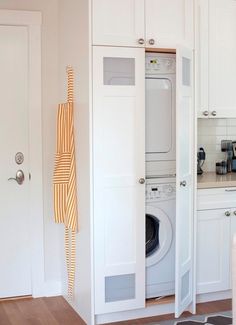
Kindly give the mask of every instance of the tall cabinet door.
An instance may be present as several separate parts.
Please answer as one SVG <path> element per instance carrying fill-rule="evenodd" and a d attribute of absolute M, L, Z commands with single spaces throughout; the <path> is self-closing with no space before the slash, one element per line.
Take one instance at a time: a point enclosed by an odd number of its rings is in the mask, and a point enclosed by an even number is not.
<path fill-rule="evenodd" d="M 185 309 L 193 307 L 194 302 L 193 277 L 194 260 L 193 247 L 194 238 L 193 234 L 194 218 L 193 189 L 194 178 L 193 173 L 194 163 L 193 159 L 194 155 L 194 120 L 193 97 L 193 51 L 182 47 L 177 49 L 176 58 L 176 78 L 177 82 L 176 91 L 176 177 L 176 296 L 175 313 L 177 318 Z"/>
<path fill-rule="evenodd" d="M 94 182 L 94 242 L 95 274 L 95 313 L 98 314 L 140 308 L 145 306 L 145 178 L 145 56 L 144 49 L 131 48 L 93 47 L 93 160 Z"/>
<path fill-rule="evenodd" d="M 96 45 L 127 46 L 144 47 L 145 27 L 144 0 L 92 0 L 93 24 L 93 44 Z"/>
<path fill-rule="evenodd" d="M 145 0 L 146 8 L 145 6 L 146 22 L 146 47 L 163 48 L 176 48 L 176 45 L 181 43 L 186 45 L 192 47 L 194 38 L 193 35 L 194 28 L 193 24 L 194 20 L 193 17 L 194 11 L 193 4 L 193 0 Z"/>
<path fill-rule="evenodd" d="M 218 117 L 236 117 L 236 94 L 235 90 L 236 78 L 236 30 L 236 0 L 209 0 L 209 80 L 209 102 L 210 112 L 209 116 L 213 118 L 212 111 Z"/>

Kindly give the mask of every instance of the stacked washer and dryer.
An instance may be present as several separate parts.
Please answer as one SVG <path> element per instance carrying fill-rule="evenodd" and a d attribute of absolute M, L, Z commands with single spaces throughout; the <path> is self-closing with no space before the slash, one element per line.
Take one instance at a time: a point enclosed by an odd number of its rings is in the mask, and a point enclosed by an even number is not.
<path fill-rule="evenodd" d="M 174 294 L 175 280 L 175 172 L 175 120 L 176 96 L 175 92 L 176 76 L 176 62 L 174 54 L 154 53 L 147 53 L 146 56 L 146 298 L 155 298 Z"/>

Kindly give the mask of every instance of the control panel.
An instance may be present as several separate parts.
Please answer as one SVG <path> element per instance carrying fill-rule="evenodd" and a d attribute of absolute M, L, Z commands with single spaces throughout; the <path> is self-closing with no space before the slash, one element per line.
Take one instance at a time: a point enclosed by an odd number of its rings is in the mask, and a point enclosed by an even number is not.
<path fill-rule="evenodd" d="M 152 55 L 153 56 L 146 56 L 146 65 L 145 63 L 146 69 L 146 74 L 158 74 L 175 73 L 176 69 L 176 62 L 175 58 L 171 57 L 159 57 L 157 54 L 156 56 Z"/>
<path fill-rule="evenodd" d="M 175 183 L 170 183 L 166 184 L 147 184 L 146 187 L 146 201 L 156 201 L 164 199 L 174 199 L 175 197 L 176 192 Z"/>

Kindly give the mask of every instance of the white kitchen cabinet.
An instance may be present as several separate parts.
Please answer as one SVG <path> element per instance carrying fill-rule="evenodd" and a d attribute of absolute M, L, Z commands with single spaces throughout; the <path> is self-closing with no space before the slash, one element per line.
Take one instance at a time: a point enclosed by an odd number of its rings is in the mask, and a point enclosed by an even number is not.
<path fill-rule="evenodd" d="M 93 150 L 94 158 L 93 162 L 94 170 L 94 220 L 95 310 L 96 314 L 141 308 L 145 307 L 145 158 L 145 57 L 143 49 L 133 48 L 94 47 L 93 52 Z"/>
<path fill-rule="evenodd" d="M 178 44 L 186 45 L 191 48 L 193 47 L 193 0 L 104 0 L 93 0 L 93 45 L 129 46 L 153 48 L 171 48 L 175 49 Z"/>
<path fill-rule="evenodd" d="M 197 218 L 198 219 L 197 224 L 197 293 L 200 294 L 226 290 L 230 289 L 230 222 L 230 217 L 231 213 L 230 209 L 216 209 L 212 210 L 206 210 L 198 211 Z"/>
<path fill-rule="evenodd" d="M 125 46 L 144 47 L 145 31 L 145 19 L 144 15 L 145 9 L 145 5 L 144 0 L 92 0 L 92 12 L 93 22 L 92 27 L 93 32 L 92 41 L 94 45 L 104 45 Z"/>
<path fill-rule="evenodd" d="M 175 48 L 179 44 L 186 45 L 191 48 L 193 48 L 193 16 L 194 12 L 192 0 L 145 0 L 145 11 L 146 17 L 145 21 L 146 25 L 146 47 L 163 48 Z"/>
<path fill-rule="evenodd" d="M 236 41 L 236 2 L 233 0 L 198 0 L 196 7 L 196 19 L 197 23 L 196 28 L 196 67 L 197 99 L 198 117 L 223 118 L 232 117 L 236 117 L 236 94 L 235 90 L 236 78 Z"/>

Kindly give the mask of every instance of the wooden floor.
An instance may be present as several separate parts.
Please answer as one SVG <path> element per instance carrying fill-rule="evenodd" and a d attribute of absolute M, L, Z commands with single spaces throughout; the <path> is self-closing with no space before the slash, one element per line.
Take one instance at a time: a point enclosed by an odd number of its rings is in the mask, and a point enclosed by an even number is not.
<path fill-rule="evenodd" d="M 0 325 L 86 325 L 62 297 L 53 297 L 51 298 L 23 299 L 3 301 L 0 301 Z M 197 314 L 205 314 L 231 310 L 231 299 L 201 304 L 197 304 Z M 142 319 L 123 322 L 111 323 L 114 325 L 143 325 L 164 320 L 175 319 L 173 314 L 168 315 L 160 316 Z M 184 316 L 189 316 L 189 313 L 185 313 Z"/>

